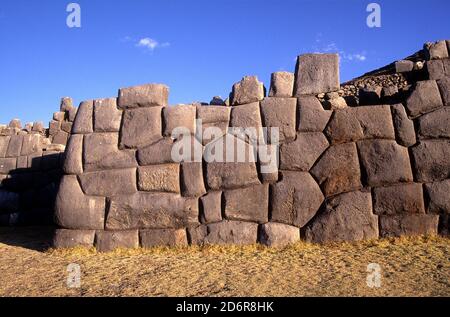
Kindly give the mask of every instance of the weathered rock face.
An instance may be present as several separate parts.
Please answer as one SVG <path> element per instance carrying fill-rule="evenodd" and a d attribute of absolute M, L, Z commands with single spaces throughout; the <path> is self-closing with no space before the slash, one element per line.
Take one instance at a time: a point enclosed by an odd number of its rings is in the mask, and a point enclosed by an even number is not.
<path fill-rule="evenodd" d="M 297 227 L 291 226 L 284 224 L 271 222 L 261 226 L 261 243 L 266 245 L 270 247 L 280 247 L 288 245 L 296 242 L 300 240 L 300 231 Z"/>
<path fill-rule="evenodd" d="M 147 107 L 135 109 L 126 110 L 123 117 L 122 126 L 121 142 L 120 144 L 121 148 L 133 148 L 144 147 L 152 144 L 162 138 L 161 112 L 162 108 L 160 107 Z"/>
<path fill-rule="evenodd" d="M 237 83 L 233 86 L 232 97 L 232 105 L 237 105 L 248 104 L 253 102 L 257 102 L 263 99 L 265 95 L 265 91 L 263 83 L 259 82 L 257 76 L 245 76 L 241 81 Z"/>
<path fill-rule="evenodd" d="M 325 128 L 332 114 L 332 111 L 324 110 L 320 102 L 316 97 L 312 96 L 303 96 L 298 98 L 299 118 L 298 131 L 303 132 L 322 132 Z"/>
<path fill-rule="evenodd" d="M 140 239 L 142 247 L 149 247 L 168 246 L 172 247 L 179 246 L 185 246 L 188 244 L 186 230 L 184 229 L 151 229 L 149 230 L 144 230 L 140 231 Z"/>
<path fill-rule="evenodd" d="M 167 86 L 159 84 L 149 84 L 145 85 L 127 88 L 123 88 L 119 90 L 118 105 L 120 109 L 127 109 L 141 107 L 166 107 L 168 104 L 168 99 L 169 89 Z"/>
<path fill-rule="evenodd" d="M 428 212 L 438 214 L 442 213 L 445 214 L 450 214 L 450 194 L 449 196 L 450 188 L 450 180 L 444 180 L 446 181 L 437 182 L 433 183 L 425 184 L 425 190 L 429 200 L 428 207 Z"/>
<path fill-rule="evenodd" d="M 269 128 L 268 135 L 268 143 L 289 142 L 294 140 L 296 135 L 296 108 L 297 100 L 294 98 L 275 98 L 267 97 L 261 103 L 261 110 L 264 127 Z M 271 128 L 279 128 L 279 138 L 278 142 L 274 142 L 270 137 Z"/>
<path fill-rule="evenodd" d="M 274 72 L 271 77 L 271 84 L 269 93 L 269 97 L 292 97 L 293 93 L 294 81 L 295 77 L 293 73 L 287 72 Z"/>
<path fill-rule="evenodd" d="M 121 121 L 122 116 L 122 112 L 117 107 L 117 103 L 116 98 L 111 98 L 107 99 L 94 100 L 94 130 L 97 132 L 119 132 Z"/>
<path fill-rule="evenodd" d="M 397 141 L 401 145 L 406 146 L 406 147 L 414 145 L 416 142 L 416 138 L 413 121 L 409 119 L 406 113 L 404 106 L 401 104 L 397 104 L 391 107 L 392 111 L 393 120 L 395 128 Z"/>
<path fill-rule="evenodd" d="M 269 189 L 268 185 L 257 185 L 246 188 L 225 191 L 224 195 L 225 215 L 227 219 L 232 220 L 250 221 L 260 223 L 264 223 L 268 221 L 268 204 Z"/>
<path fill-rule="evenodd" d="M 425 213 L 425 209 L 423 196 L 422 185 L 415 183 L 409 183 L 411 184 L 398 185 L 386 187 L 380 187 L 373 190 L 374 213 L 378 215 L 383 215 L 408 214 Z"/>
<path fill-rule="evenodd" d="M 96 233 L 95 242 L 97 250 L 101 252 L 108 252 L 113 251 L 117 249 L 132 248 L 137 248 L 139 245 L 139 238 L 137 230 L 130 230 L 126 231 L 97 231 Z"/>
<path fill-rule="evenodd" d="M 443 106 L 443 104 L 437 84 L 433 79 L 428 81 L 422 81 L 418 82 L 414 90 L 407 100 L 406 107 L 408 111 L 410 116 L 415 117 L 422 114 L 426 113 Z"/>
<path fill-rule="evenodd" d="M 54 248 L 64 248 L 85 247 L 93 247 L 94 243 L 95 234 L 95 230 L 74 230 L 60 229 L 56 231 L 53 241 Z"/>
<path fill-rule="evenodd" d="M 422 141 L 416 146 L 412 148 L 412 155 L 415 166 L 415 176 L 419 182 L 430 182 L 444 180 L 450 176 L 450 162 L 448 158 L 450 154 L 450 140 L 430 140 L 428 141 Z"/>
<path fill-rule="evenodd" d="M 217 223 L 211 224 L 207 226 L 207 234 L 204 240 L 205 244 L 213 244 L 224 245 L 228 244 L 243 245 L 253 244 L 257 242 L 257 237 L 258 225 L 254 223 L 247 222 L 233 221 L 224 221 Z"/>
<path fill-rule="evenodd" d="M 424 215 L 411 214 L 407 215 L 380 216 L 380 237 L 395 237 L 404 236 L 433 234 L 437 234 L 438 230 L 438 224 L 439 216 L 437 215 L 428 214 Z"/>
<path fill-rule="evenodd" d="M 422 116 L 418 120 L 418 129 L 419 138 L 427 139 L 450 138 L 450 107 L 445 107 Z"/>

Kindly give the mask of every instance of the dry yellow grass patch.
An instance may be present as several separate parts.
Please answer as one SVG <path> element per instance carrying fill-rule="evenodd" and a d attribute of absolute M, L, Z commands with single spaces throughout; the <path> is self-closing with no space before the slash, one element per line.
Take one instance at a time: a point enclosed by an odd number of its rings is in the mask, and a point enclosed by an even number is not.
<path fill-rule="evenodd" d="M 191 247 L 179 249 L 158 248 L 145 250 L 120 250 L 102 255 L 90 249 L 56 250 L 47 250 L 47 239 L 51 233 L 49 229 L 41 235 L 32 229 L 0 229 L 0 296 L 407 296 L 450 296 L 450 240 L 442 237 L 424 237 L 393 239 L 355 243 L 345 243 L 320 246 L 302 242 L 282 249 L 270 249 L 259 245 L 242 247 Z M 80 289 L 71 289 L 66 286 L 67 266 L 71 263 L 80 264 L 82 273 Z M 368 263 L 378 263 L 382 269 L 382 284 L 380 288 L 369 288 L 366 283 Z"/>

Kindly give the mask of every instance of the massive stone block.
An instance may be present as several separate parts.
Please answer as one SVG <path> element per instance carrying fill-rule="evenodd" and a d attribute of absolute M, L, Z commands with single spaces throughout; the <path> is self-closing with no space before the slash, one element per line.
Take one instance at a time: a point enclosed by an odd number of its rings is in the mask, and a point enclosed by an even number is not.
<path fill-rule="evenodd" d="M 144 108 L 132 109 L 124 111 L 121 131 L 120 146 L 122 148 L 138 148 L 148 146 L 162 138 L 161 112 L 163 108 L 159 107 L 150 107 L 148 108 Z"/>
<path fill-rule="evenodd" d="M 81 134 L 92 133 L 93 131 L 93 101 L 86 101 L 81 103 L 78 109 L 77 114 L 75 120 L 73 124 L 72 133 L 77 134 Z"/>
<path fill-rule="evenodd" d="M 379 217 L 380 225 L 380 237 L 398 237 L 403 236 L 426 235 L 432 235 L 437 234 L 438 228 L 439 216 L 430 214 L 403 214 L 405 215 L 382 216 Z"/>
<path fill-rule="evenodd" d="M 311 172 L 319 183 L 326 197 L 344 192 L 358 189 L 362 187 L 361 182 L 361 175 L 356 144 L 352 143 L 343 144 L 332 146 L 324 153 L 320 159 L 312 169 Z"/>
<path fill-rule="evenodd" d="M 123 248 L 130 249 L 139 247 L 139 241 L 138 230 L 128 230 L 126 231 L 97 231 L 95 238 L 95 246 L 99 252 L 108 252 Z"/>
<path fill-rule="evenodd" d="M 53 137 L 52 142 L 53 144 L 57 144 L 66 145 L 69 137 L 69 135 L 68 133 L 63 131 L 60 131 Z"/>
<path fill-rule="evenodd" d="M 450 180 L 444 180 L 444 181 L 426 184 L 425 185 L 425 191 L 428 198 L 428 206 L 427 210 L 429 213 L 442 214 L 450 214 Z"/>
<path fill-rule="evenodd" d="M 137 192 L 136 183 L 136 168 L 131 169 L 117 170 L 109 170 L 85 173 L 79 176 L 83 191 L 88 195 L 109 197 L 124 194 L 131 194 Z"/>
<path fill-rule="evenodd" d="M 415 87 L 413 91 L 406 101 L 406 107 L 408 112 L 411 117 L 416 117 L 420 115 L 431 111 L 444 105 L 443 104 L 438 87 L 436 81 L 432 80 L 428 80 L 426 81 L 421 81 L 417 82 Z"/>
<path fill-rule="evenodd" d="M 199 216 L 198 203 L 197 199 L 188 198 L 184 198 L 177 194 L 165 193 L 151 193 L 139 192 L 132 195 L 122 195 L 111 198 L 107 215 L 106 226 L 107 230 L 148 229 L 175 228 L 184 228 L 199 223 Z"/>
<path fill-rule="evenodd" d="M 293 73 L 287 72 L 276 72 L 271 75 L 271 82 L 269 94 L 269 97 L 292 97 L 293 95 L 294 80 L 295 78 Z"/>
<path fill-rule="evenodd" d="M 209 223 L 220 222 L 222 219 L 222 200 L 221 202 L 222 195 L 222 191 L 210 191 L 209 193 L 201 198 L 202 209 L 201 220 L 202 223 Z"/>
<path fill-rule="evenodd" d="M 360 88 L 358 92 L 359 102 L 361 106 L 366 105 L 377 105 L 381 103 L 382 90 L 382 86 L 368 86 L 370 87 Z"/>
<path fill-rule="evenodd" d="M 127 109 L 141 107 L 163 107 L 168 106 L 168 101 L 169 89 L 167 86 L 160 84 L 146 84 L 148 85 L 134 86 L 136 87 L 123 88 L 119 90 L 118 105 L 119 109 Z"/>
<path fill-rule="evenodd" d="M 303 132 L 322 132 L 325 128 L 333 112 L 329 110 L 324 110 L 320 102 L 316 97 L 312 96 L 303 96 L 298 98 L 299 118 L 298 131 Z"/>
<path fill-rule="evenodd" d="M 414 62 L 413 62 L 409 60 L 401 60 L 395 62 L 395 67 L 396 73 L 403 73 L 412 71 L 414 67 Z"/>
<path fill-rule="evenodd" d="M 181 172 L 182 176 L 181 179 L 181 183 L 182 195 L 185 197 L 199 197 L 207 193 L 206 191 L 203 179 L 203 168 L 202 163 L 190 162 L 186 162 L 181 165 Z"/>
<path fill-rule="evenodd" d="M 83 145 L 83 135 L 79 135 L 73 134 L 70 139 L 65 153 L 65 158 L 64 162 L 63 169 L 66 174 L 79 174 L 83 173 L 82 151 Z"/>
<path fill-rule="evenodd" d="M 209 224 L 207 227 L 207 234 L 204 240 L 204 244 L 212 244 L 225 245 L 229 244 L 238 245 L 244 245 L 255 244 L 257 241 L 258 224 L 254 223 L 235 221 L 223 221 L 219 223 Z"/>
<path fill-rule="evenodd" d="M 202 120 L 202 124 L 203 124 L 223 122 L 229 123 L 231 108 L 223 106 L 201 106 L 197 107 L 197 119 L 198 119 Z"/>
<path fill-rule="evenodd" d="M 55 204 L 55 219 L 57 224 L 63 228 L 72 229 L 104 229 L 105 207 L 105 199 L 101 197 L 87 197 L 82 191 L 76 176 L 69 175 L 71 176 L 64 176 L 61 181 Z"/>
<path fill-rule="evenodd" d="M 22 135 L 12 135 L 10 139 L 8 147 L 6 153 L 6 157 L 17 157 L 21 155 L 22 144 L 23 142 L 24 136 Z"/>
<path fill-rule="evenodd" d="M 72 98 L 68 97 L 65 97 L 61 98 L 60 106 L 60 110 L 61 112 L 65 112 L 70 110 L 74 108 L 73 103 L 73 102 Z"/>
<path fill-rule="evenodd" d="M 107 99 L 100 99 L 94 101 L 94 124 L 96 132 L 119 132 L 120 128 L 122 116 L 122 111 L 117 108 L 117 98 L 109 98 Z"/>
<path fill-rule="evenodd" d="M 262 128 L 262 121 L 260 113 L 260 107 L 258 102 L 252 103 L 233 107 L 231 113 L 230 127 L 242 128 L 246 128 L 255 129 L 257 135 L 250 136 L 251 140 L 255 141 L 262 136 L 261 130 Z"/>
<path fill-rule="evenodd" d="M 237 105 L 248 104 L 253 102 L 257 102 L 263 99 L 265 95 L 265 91 L 263 83 L 259 82 L 257 76 L 245 76 L 240 82 L 233 84 L 232 95 L 232 105 Z"/>
<path fill-rule="evenodd" d="M 262 145 L 258 146 L 258 161 L 259 175 L 263 183 L 273 183 L 278 181 L 279 163 L 280 159 L 279 158 L 279 146 L 275 144 L 269 144 L 267 145 Z"/>
<path fill-rule="evenodd" d="M 368 239 L 374 239 L 378 238 L 378 217 L 372 214 L 372 203 L 370 193 L 356 191 L 348 193 L 341 194 L 327 201 L 325 209 L 307 228 L 305 233 L 305 237 L 307 241 L 318 243 L 346 241 L 356 241 Z"/>
<path fill-rule="evenodd" d="M 375 188 L 373 191 L 374 213 L 378 215 L 389 215 L 411 213 L 419 213 L 424 214 L 425 210 L 423 194 L 422 185 L 417 183 L 409 183 L 411 184 L 406 184 L 384 187 Z"/>
<path fill-rule="evenodd" d="M 362 107 L 348 108 L 335 111 L 326 129 L 326 133 L 330 139 L 332 144 L 336 144 L 367 139 L 377 138 L 382 139 L 395 139 L 395 135 L 390 108 L 390 107 L 386 105 L 384 106 L 378 106 Z"/>
<path fill-rule="evenodd" d="M 429 141 L 422 141 L 416 146 L 412 148 L 412 153 L 417 181 L 422 182 L 430 182 L 443 180 L 450 177 L 450 140 L 431 140 Z"/>
<path fill-rule="evenodd" d="M 173 163 L 174 161 L 171 154 L 173 145 L 174 145 L 174 141 L 170 138 L 164 138 L 151 145 L 144 148 L 139 149 L 137 153 L 138 160 L 140 165 L 164 164 L 165 163 Z"/>
<path fill-rule="evenodd" d="M 285 170 L 290 170 L 309 171 L 316 161 L 329 146 L 328 140 L 326 138 L 322 133 L 318 132 L 316 133 L 298 133 L 295 141 L 287 144 L 282 144 L 280 148 L 280 169 Z"/>
<path fill-rule="evenodd" d="M 442 97 L 443 103 L 446 106 L 450 106 L 450 75 L 448 75 L 448 76 L 438 81 L 437 82 Z M 450 65 L 449 67 L 449 73 L 450 71 Z"/>
<path fill-rule="evenodd" d="M 138 168 L 138 186 L 139 190 L 144 191 L 169 192 L 176 193 L 180 193 L 180 181 L 179 177 L 180 171 L 180 164 L 164 164 L 162 165 L 156 165 L 141 167 Z"/>
<path fill-rule="evenodd" d="M 191 105 L 180 105 L 178 106 L 165 107 L 163 110 L 164 124 L 164 136 L 171 136 L 174 129 L 179 128 L 186 128 L 193 136 L 196 132 L 196 107 Z"/>
<path fill-rule="evenodd" d="M 304 227 L 314 216 L 323 202 L 324 197 L 319 187 L 309 173 L 299 172 L 293 172 L 283 171 L 281 173 L 282 177 L 281 181 L 271 186 L 271 221 L 293 225 L 297 227 Z"/>
<path fill-rule="evenodd" d="M 4 158 L 6 155 L 6 154 L 8 147 L 10 139 L 10 136 L 0 136 L 0 158 Z"/>
<path fill-rule="evenodd" d="M 282 247 L 296 242 L 300 240 L 300 232 L 299 228 L 292 226 L 279 223 L 271 222 L 261 226 L 260 233 L 260 241 L 261 243 L 270 247 Z"/>
<path fill-rule="evenodd" d="M 225 215 L 228 220 L 236 220 L 249 221 L 261 223 L 268 222 L 269 189 L 268 185 L 257 185 L 255 186 L 225 191 L 224 195 Z"/>
<path fill-rule="evenodd" d="M 140 230 L 140 236 L 141 246 L 145 248 L 154 247 L 159 247 L 163 246 L 172 247 L 187 246 L 188 243 L 187 238 L 186 229 L 149 229 L 147 230 Z"/>
<path fill-rule="evenodd" d="M 261 103 L 261 110 L 264 127 L 268 128 L 268 136 L 267 141 L 270 143 L 281 143 L 293 141 L 296 135 L 296 114 L 297 98 L 282 98 L 266 97 Z M 277 142 L 271 138 L 271 128 L 279 128 L 279 140 Z"/>
<path fill-rule="evenodd" d="M 404 106 L 401 104 L 396 104 L 391 107 L 397 142 L 401 145 L 408 147 L 414 145 L 416 142 L 416 138 L 413 121 L 409 119 L 406 113 Z"/>
<path fill-rule="evenodd" d="M 58 248 L 90 247 L 93 247 L 94 243 L 95 234 L 95 230 L 76 230 L 58 229 L 55 233 L 53 240 L 53 247 Z"/>
<path fill-rule="evenodd" d="M 413 177 L 407 148 L 398 145 L 395 141 L 383 140 L 367 140 L 358 142 L 358 148 L 361 159 L 361 163 L 365 171 L 365 175 L 367 176 L 367 184 L 370 186 L 381 186 L 387 184 L 392 184 L 402 182 L 411 182 Z"/>
<path fill-rule="evenodd" d="M 450 138 L 450 107 L 445 107 L 421 116 L 418 120 L 418 132 L 419 138 L 425 138 L 423 139 L 434 138 Z"/>
<path fill-rule="evenodd" d="M 17 165 L 17 158 L 0 158 L 0 174 L 9 174 L 12 170 L 16 169 Z"/>
<path fill-rule="evenodd" d="M 424 45 L 424 49 L 426 54 L 427 59 L 431 60 L 438 59 L 448 58 L 449 57 L 447 48 L 446 41 L 442 40 L 434 43 L 427 43 Z"/>
<path fill-rule="evenodd" d="M 298 57 L 296 69 L 296 79 L 294 88 L 295 92 L 294 95 L 298 97 L 301 95 L 316 94 L 338 90 L 340 85 L 339 72 L 339 58 L 338 54 L 305 54 Z"/>
<path fill-rule="evenodd" d="M 427 61 L 426 65 L 428 73 L 428 76 L 430 80 L 437 80 L 442 78 L 445 77 L 445 72 L 444 65 L 442 61 L 443 60 L 430 60 L 432 61 Z"/>
<path fill-rule="evenodd" d="M 21 151 L 21 155 L 29 155 L 38 151 L 41 149 L 42 136 L 38 134 L 30 134 L 28 135 L 24 135 L 23 138 L 22 146 Z"/>

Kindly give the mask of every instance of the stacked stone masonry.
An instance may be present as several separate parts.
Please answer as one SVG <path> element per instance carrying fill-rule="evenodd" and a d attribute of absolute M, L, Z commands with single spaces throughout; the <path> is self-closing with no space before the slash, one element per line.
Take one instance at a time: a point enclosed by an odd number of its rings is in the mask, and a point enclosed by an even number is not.
<path fill-rule="evenodd" d="M 55 201 L 55 220 L 58 226 L 54 239 L 55 247 L 94 246 L 101 251 L 125 248 L 214 244 L 247 244 L 260 243 L 270 246 L 283 246 L 301 239 L 317 243 L 370 239 L 408 235 L 449 234 L 450 194 L 450 107 L 450 74 L 446 71 L 449 53 L 446 41 L 424 45 L 425 66 L 419 70 L 414 62 L 402 61 L 395 64 L 395 71 L 402 75 L 408 72 L 428 72 L 427 76 L 401 87 L 364 88 L 354 104 L 348 102 L 339 83 L 339 56 L 334 54 L 310 54 L 299 56 L 295 73 L 281 72 L 273 73 L 268 96 L 263 84 L 254 76 L 247 76 L 234 85 L 228 101 L 215 96 L 210 105 L 200 104 L 168 106 L 169 87 L 158 83 L 121 89 L 118 97 L 82 102 L 72 126 L 63 164 L 63 174 Z M 225 159 L 231 145 L 242 148 L 245 158 L 237 162 L 235 153 Z M 222 162 L 213 160 L 218 144 L 226 149 Z M 0 154 L 6 166 L 8 148 L 0 144 Z M 237 133 L 235 128 L 255 128 L 255 134 Z M 181 159 L 174 159 L 180 148 L 189 152 Z M 433 69 L 436 61 L 443 65 L 443 73 Z M 269 132 L 279 128 L 279 139 L 274 138 Z M 266 160 L 269 153 L 275 154 L 276 162 Z"/>

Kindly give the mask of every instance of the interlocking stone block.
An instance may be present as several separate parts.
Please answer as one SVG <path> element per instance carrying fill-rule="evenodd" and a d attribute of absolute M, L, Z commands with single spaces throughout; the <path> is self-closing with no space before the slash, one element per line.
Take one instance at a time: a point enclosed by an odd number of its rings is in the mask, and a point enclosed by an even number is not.
<path fill-rule="evenodd" d="M 347 143 L 345 144 L 331 146 L 322 156 L 313 168 L 312 167 L 311 173 L 320 184 L 325 195 L 327 197 L 344 192 L 360 189 L 362 187 L 361 182 L 361 175 L 358 157 L 357 148 L 354 143 Z"/>
<path fill-rule="evenodd" d="M 387 104 L 382 106 L 358 107 L 339 110 L 335 111 L 326 129 L 326 134 L 330 139 L 332 144 L 336 144 L 343 143 L 365 139 L 371 139 L 375 138 L 384 139 L 395 139 L 395 133 L 390 108 Z"/>
<path fill-rule="evenodd" d="M 180 171 L 180 164 L 164 164 L 162 165 L 156 165 L 141 167 L 138 168 L 138 186 L 139 190 L 144 191 L 167 192 L 176 193 L 180 193 L 180 181 L 179 177 Z"/>
<path fill-rule="evenodd" d="M 6 157 L 16 157 L 20 156 L 24 137 L 23 135 L 12 135 L 10 139 L 6 154 Z"/>
<path fill-rule="evenodd" d="M 280 169 L 285 170 L 290 170 L 309 171 L 317 160 L 328 147 L 329 143 L 323 133 L 318 132 L 316 133 L 298 133 L 295 141 L 287 144 L 282 144 L 280 148 Z"/>
<path fill-rule="evenodd" d="M 339 90 L 340 83 L 339 74 L 339 58 L 338 54 L 305 54 L 298 57 L 296 69 L 296 79 L 294 88 L 296 97 L 303 95 L 316 94 Z"/>
<path fill-rule="evenodd" d="M 55 203 L 55 219 L 57 224 L 63 228 L 72 229 L 104 229 L 105 205 L 105 199 L 101 197 L 87 197 L 82 191 L 76 176 L 72 175 L 62 177 Z"/>
<path fill-rule="evenodd" d="M 73 103 L 73 102 L 72 98 L 68 97 L 64 97 L 61 99 L 60 106 L 60 110 L 61 112 L 65 112 L 70 110 L 74 108 Z"/>
<path fill-rule="evenodd" d="M 406 107 L 408 112 L 411 117 L 416 117 L 420 115 L 431 111 L 444 105 L 443 104 L 438 87 L 436 81 L 432 80 L 428 80 L 426 81 L 418 81 L 413 91 L 406 101 Z"/>
<path fill-rule="evenodd" d="M 110 230 L 142 229 L 179 228 L 185 228 L 199 223 L 198 199 L 184 198 L 179 195 L 170 193 L 155 193 L 139 192 L 131 195 L 122 195 L 111 198 L 107 215 L 106 228 Z"/>
<path fill-rule="evenodd" d="M 11 128 L 14 128 L 21 129 L 22 127 L 21 121 L 18 119 L 12 119 L 9 124 L 8 126 Z"/>
<path fill-rule="evenodd" d="M 181 183 L 182 195 L 185 197 L 199 197 L 207 193 L 206 191 L 203 179 L 203 168 L 202 163 L 192 162 L 186 162 L 181 165 L 181 174 L 182 172 Z"/>
<path fill-rule="evenodd" d="M 260 241 L 261 243 L 270 247 L 282 247 L 287 245 L 292 244 L 300 240 L 300 232 L 299 228 L 292 226 L 280 223 L 270 222 L 261 226 L 260 233 Z"/>
<path fill-rule="evenodd" d="M 151 107 L 149 108 L 142 108 L 127 110 L 124 112 L 121 132 L 120 145 L 121 148 L 138 148 L 150 145 L 162 138 L 161 112 L 163 108 L 159 107 Z"/>
<path fill-rule="evenodd" d="M 78 111 L 78 108 L 74 107 L 75 108 L 71 108 L 68 112 L 68 119 L 70 122 L 74 122 Z"/>
<path fill-rule="evenodd" d="M 323 202 L 324 197 L 319 187 L 309 173 L 299 172 L 293 172 L 283 171 L 281 181 L 271 186 L 271 221 L 293 225 L 297 227 L 304 227 L 314 216 Z"/>
<path fill-rule="evenodd" d="M 446 106 L 450 106 L 450 75 L 448 75 L 448 76 L 438 81 L 437 82 L 442 97 L 443 103 Z M 450 71 L 450 67 L 449 65 L 449 69 Z"/>
<path fill-rule="evenodd" d="M 423 195 L 422 185 L 417 183 L 412 183 L 406 184 L 385 187 L 381 187 L 373 189 L 374 213 L 378 215 L 392 215 L 410 213 L 408 214 L 417 213 L 425 214 L 425 209 Z"/>
<path fill-rule="evenodd" d="M 95 133 L 84 136 L 83 156 L 84 160 L 84 170 L 88 172 L 109 169 L 115 169 L 136 167 L 137 165 L 135 150 L 118 150 L 118 133 Z"/>
<path fill-rule="evenodd" d="M 145 165 L 160 164 L 169 163 L 173 163 L 174 161 L 171 154 L 174 142 L 171 138 L 164 138 L 151 145 L 144 148 L 139 149 L 137 153 L 138 160 L 139 164 L 145 166 Z"/>
<path fill-rule="evenodd" d="M 364 141 L 358 142 L 358 148 L 361 159 L 361 163 L 365 171 L 365 175 L 367 176 L 367 184 L 374 187 L 389 184 L 393 184 L 401 182 L 409 182 L 413 181 L 413 177 L 407 148 L 399 145 L 395 141 L 383 140 L 368 140 Z"/>
<path fill-rule="evenodd" d="M 10 139 L 10 136 L 0 136 L 0 158 L 4 158 L 6 155 Z"/>
<path fill-rule="evenodd" d="M 396 73 L 403 73 L 412 71 L 414 67 L 414 62 L 407 60 L 401 60 L 396 62 L 395 63 L 395 67 Z"/>
<path fill-rule="evenodd" d="M 53 136 L 57 134 L 61 129 L 61 125 L 62 123 L 58 121 L 52 120 L 49 124 L 49 135 Z"/>
<path fill-rule="evenodd" d="M 383 87 L 382 92 L 382 103 L 387 104 L 394 104 L 398 102 L 399 102 L 399 96 L 400 98 L 399 91 L 399 90 L 397 86 L 386 86 L 388 87 Z"/>
<path fill-rule="evenodd" d="M 380 237 L 397 237 L 404 236 L 427 235 L 434 235 L 438 233 L 438 228 L 439 216 L 430 214 L 402 214 L 404 215 L 382 216 L 379 217 L 380 227 Z"/>
<path fill-rule="evenodd" d="M 79 135 L 73 134 L 70 139 L 65 153 L 65 158 L 64 162 L 63 169 L 66 174 L 74 174 L 78 175 L 83 173 L 83 160 L 82 156 L 83 142 L 83 135 Z"/>
<path fill-rule="evenodd" d="M 145 248 L 166 246 L 169 247 L 174 247 L 187 246 L 188 243 L 186 231 L 185 229 L 149 229 L 145 230 L 140 230 L 140 236 L 141 246 Z"/>
<path fill-rule="evenodd" d="M 225 191 L 224 195 L 225 215 L 228 220 L 236 220 L 249 221 L 261 223 L 264 223 L 268 221 L 268 204 L 269 188 L 267 184 L 265 185 L 259 185 L 238 189 Z"/>
<path fill-rule="evenodd" d="M 426 62 L 426 65 L 428 73 L 428 78 L 431 80 L 437 80 L 442 78 L 445 77 L 445 73 L 444 64 L 442 60 L 432 60 Z"/>
<path fill-rule="evenodd" d="M 53 240 L 53 247 L 58 248 L 90 247 L 93 247 L 94 243 L 95 234 L 95 230 L 76 230 L 58 229 L 55 233 Z"/>
<path fill-rule="evenodd" d="M 257 76 L 245 76 L 241 81 L 233 85 L 232 94 L 232 105 L 238 105 L 247 104 L 260 101 L 260 100 L 264 99 L 265 91 L 263 83 L 259 82 Z"/>
<path fill-rule="evenodd" d="M 205 237 L 204 242 L 206 244 L 229 245 L 229 244 L 238 245 L 245 245 L 254 244 L 257 242 L 258 224 L 254 223 L 235 221 L 223 221 L 219 223 L 210 224 L 207 226 L 208 230 L 207 236 Z"/>
<path fill-rule="evenodd" d="M 443 180 L 450 177 L 450 140 L 431 140 L 429 141 L 422 141 L 416 146 L 412 148 L 412 153 L 417 181 L 422 182 L 430 182 Z"/>
<path fill-rule="evenodd" d="M 119 89 L 118 106 L 121 109 L 127 109 L 141 107 L 164 107 L 168 106 L 168 101 L 169 89 L 167 86 L 160 84 L 149 84 L 145 85 L 126 88 Z"/>
<path fill-rule="evenodd" d="M 207 234 L 207 226 L 205 225 L 195 225 L 197 226 L 192 226 L 187 228 L 188 239 L 190 245 L 202 245 L 204 244 L 204 240 Z"/>
<path fill-rule="evenodd" d="M 269 94 L 269 97 L 292 97 L 293 95 L 294 80 L 295 78 L 293 73 L 287 72 L 276 72 L 271 75 L 271 82 Z"/>
<path fill-rule="evenodd" d="M 70 134 L 72 130 L 73 123 L 71 122 L 66 121 L 62 122 L 61 126 L 61 130 Z"/>
<path fill-rule="evenodd" d="M 9 174 L 12 170 L 16 169 L 17 165 L 17 158 L 0 158 L 0 174 Z"/>
<path fill-rule="evenodd" d="M 260 178 L 263 183 L 273 183 L 278 181 L 279 173 L 279 164 L 280 160 L 279 153 L 279 146 L 275 144 L 267 144 L 258 146 L 258 165 Z"/>
<path fill-rule="evenodd" d="M 201 219 L 202 223 L 211 223 L 218 222 L 222 221 L 222 204 L 221 200 L 222 196 L 222 191 L 210 191 L 204 196 L 200 198 L 202 206 L 202 210 Z"/>
<path fill-rule="evenodd" d="M 55 112 L 53 115 L 53 120 L 61 122 L 65 120 L 65 114 L 66 116 L 65 112 Z"/>
<path fill-rule="evenodd" d="M 23 137 L 23 141 L 21 151 L 21 155 L 29 155 L 38 151 L 41 149 L 42 136 L 38 134 L 30 134 L 28 135 L 24 135 Z"/>
<path fill-rule="evenodd" d="M 450 214 L 450 180 L 444 180 L 444 181 L 426 184 L 425 185 L 425 191 L 428 198 L 428 207 L 427 211 L 430 213 L 443 214 Z"/>
<path fill-rule="evenodd" d="M 117 98 L 109 98 L 107 99 L 100 99 L 94 101 L 94 126 L 96 132 L 119 132 L 121 123 L 122 115 L 122 111 L 117 108 Z"/>
<path fill-rule="evenodd" d="M 77 134 L 84 134 L 93 132 L 93 101 L 87 101 L 81 103 L 79 107 L 73 124 L 72 133 Z"/>
<path fill-rule="evenodd" d="M 408 147 L 414 145 L 416 142 L 416 136 L 414 128 L 414 124 L 412 120 L 409 119 L 406 113 L 404 106 L 401 104 L 396 104 L 391 107 L 393 119 L 393 121 L 395 128 L 397 142 L 401 145 Z"/>
<path fill-rule="evenodd" d="M 95 238 L 95 246 L 99 252 L 109 252 L 113 251 L 117 249 L 130 249 L 139 247 L 139 239 L 138 230 L 129 230 L 125 231 L 97 231 Z"/>
<path fill-rule="evenodd" d="M 231 113 L 230 127 L 255 129 L 256 133 L 256 136 L 246 136 L 249 137 L 251 141 L 255 141 L 262 136 L 262 121 L 260 113 L 260 107 L 258 102 L 254 102 L 256 103 L 245 104 L 233 107 Z"/>
<path fill-rule="evenodd" d="M 325 209 L 307 228 L 305 234 L 306 240 L 315 243 L 320 243 L 346 241 L 355 241 L 378 238 L 378 217 L 372 214 L 372 203 L 370 193 L 357 191 L 341 194 L 327 201 Z"/>
<path fill-rule="evenodd" d="M 381 103 L 382 86 L 369 86 L 369 87 L 361 88 L 358 93 L 360 105 L 377 105 Z"/>
<path fill-rule="evenodd" d="M 427 59 L 430 60 L 447 58 L 449 57 L 447 48 L 446 41 L 442 40 L 434 43 L 425 43 L 424 48 L 426 55 Z"/>
<path fill-rule="evenodd" d="M 132 194 L 137 191 L 136 184 L 136 169 L 115 170 L 109 170 L 85 173 L 79 176 L 82 189 L 87 195 L 109 197 L 124 194 Z"/>
<path fill-rule="evenodd" d="M 281 143 L 293 141 L 296 135 L 296 114 L 297 98 L 282 98 L 268 97 L 261 101 L 261 110 L 264 127 L 268 127 L 268 134 L 267 141 L 270 143 L 277 143 L 276 140 L 272 140 L 271 135 L 271 128 L 279 128 L 279 142 Z"/>
<path fill-rule="evenodd" d="M 66 145 L 69 137 L 69 135 L 68 133 L 63 131 L 60 131 L 53 137 L 52 142 L 53 144 L 57 144 Z"/>
<path fill-rule="evenodd" d="M 450 138 L 450 107 L 445 107 L 421 116 L 418 120 L 418 132 L 419 138 L 427 139 L 432 138 Z"/>
<path fill-rule="evenodd" d="M 186 128 L 193 136 L 196 132 L 196 107 L 191 105 L 180 105 L 178 106 L 165 107 L 163 110 L 164 124 L 164 136 L 171 136 L 174 129 L 179 128 Z"/>

